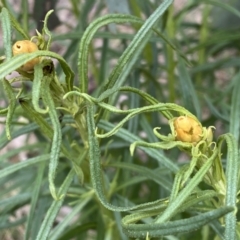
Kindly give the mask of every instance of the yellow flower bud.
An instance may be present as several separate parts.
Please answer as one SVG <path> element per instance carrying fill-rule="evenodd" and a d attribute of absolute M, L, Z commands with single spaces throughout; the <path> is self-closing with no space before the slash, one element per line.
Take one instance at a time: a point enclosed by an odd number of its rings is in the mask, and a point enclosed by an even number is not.
<path fill-rule="evenodd" d="M 200 141 L 202 137 L 203 133 L 203 129 L 199 122 L 196 120 L 190 117 L 186 116 L 180 116 L 174 120 L 174 124 L 175 134 L 176 134 L 175 139 L 183 142 L 196 143 Z"/>
<path fill-rule="evenodd" d="M 14 56 L 17 55 L 25 53 L 31 53 L 39 50 L 36 44 L 35 43 L 28 40 L 23 40 L 21 41 L 17 41 L 12 47 L 12 51 Z M 34 67 L 38 62 L 39 64 L 40 59 L 41 58 L 37 57 L 24 64 L 20 69 L 24 71 L 32 71 Z"/>

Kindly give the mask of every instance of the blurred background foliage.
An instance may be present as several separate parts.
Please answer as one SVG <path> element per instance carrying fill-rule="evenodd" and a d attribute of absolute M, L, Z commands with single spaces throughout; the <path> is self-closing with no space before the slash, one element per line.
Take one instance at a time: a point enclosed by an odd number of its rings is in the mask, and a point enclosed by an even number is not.
<path fill-rule="evenodd" d="M 240 89 L 240 75 L 239 71 L 240 61 L 240 1 L 230 0 L 222 2 L 213 0 L 178 0 L 166 11 L 156 28 L 176 47 L 176 51 L 158 36 L 153 35 L 123 85 L 131 86 L 145 91 L 161 102 L 171 102 L 179 104 L 198 116 L 204 126 L 216 126 L 214 138 L 228 131 L 231 111 L 240 107 L 233 90 Z M 76 86 L 78 82 L 77 67 L 79 42 L 85 30 L 93 20 L 109 13 L 122 13 L 134 15 L 144 20 L 148 18 L 162 1 L 158 0 L 78 0 L 6 1 L 2 1 L 2 5 L 6 5 L 11 13 L 30 36 L 35 35 L 35 29 L 41 30 L 44 17 L 48 10 L 54 9 L 54 13 L 50 16 L 49 27 L 53 35 L 51 50 L 62 55 L 76 74 Z M 43 161 L 17 171 L 0 180 L 0 239 L 35 239 L 45 215 L 52 202 L 52 198 L 49 193 L 47 179 L 47 164 Z M 155 200 L 169 196 L 169 191 L 161 186 L 149 176 L 147 171 L 134 166 L 140 166 L 159 170 L 171 187 L 175 175 L 150 156 L 140 150 L 131 158 L 129 151 L 130 143 L 117 135 L 109 139 L 101 140 L 102 164 L 105 173 L 104 177 L 110 188 L 109 195 L 117 193 L 125 199 L 136 204 Z M 49 239 L 111 239 L 107 234 L 118 239 L 128 239 L 122 232 L 120 224 L 120 213 L 109 214 L 92 195 L 85 203 L 81 202 L 81 196 L 89 190 L 88 162 L 83 163 L 84 185 L 81 179 L 75 178 L 51 230 Z M 101 88 L 121 55 L 135 35 L 140 26 L 127 24 L 123 25 L 111 24 L 97 31 L 90 46 L 89 59 L 89 92 L 98 97 Z M 33 127 L 32 132 L 16 139 L 0 150 L 0 169 L 5 168 L 48 151 L 48 143 L 39 130 Z M 130 120 L 123 128 L 149 142 L 157 141 L 151 129 L 160 126 L 162 133 L 168 134 L 170 130 L 166 120 L 157 113 L 147 113 Z M 210 224 L 193 233 L 170 236 L 162 239 L 214 239 L 216 233 Z M 142 106 L 146 104 L 141 98 L 133 94 L 124 93 L 116 97 L 115 105 L 125 109 Z M 63 123 L 64 144 L 70 144 L 75 155 L 79 156 L 81 150 L 78 145 L 79 137 L 74 129 Z M 188 157 L 177 149 L 164 151 L 164 155 L 170 159 L 178 166 L 187 162 Z M 31 121 L 17 108 L 14 120 L 15 125 L 14 132 Z M 61 158 L 56 181 L 60 183 L 66 178 L 70 164 Z M 114 234 L 110 233 L 106 225 L 104 218 L 112 219 L 117 224 L 113 229 Z M 5 107 L 7 103 L 2 87 L 0 90 L 0 106 Z M 118 115 L 111 115 L 108 122 L 115 123 L 120 121 L 122 117 Z M 22 38 L 14 29 L 12 43 Z M 4 120 L 2 116 L 0 139 L 4 136 Z M 28 221 L 30 206 L 34 207 L 30 222 Z M 179 219 L 188 217 L 188 213 L 179 214 Z M 56 64 L 60 80 L 63 72 Z M 26 89 L 31 89 L 31 84 L 26 82 Z M 36 197 L 38 201 L 32 201 L 32 194 Z M 1 44 L 0 54 L 3 55 L 3 45 Z M 185 61 L 181 60 L 180 55 L 185 57 Z M 208 188 L 203 184 L 202 188 Z M 40 181 L 41 185 L 36 184 Z"/>

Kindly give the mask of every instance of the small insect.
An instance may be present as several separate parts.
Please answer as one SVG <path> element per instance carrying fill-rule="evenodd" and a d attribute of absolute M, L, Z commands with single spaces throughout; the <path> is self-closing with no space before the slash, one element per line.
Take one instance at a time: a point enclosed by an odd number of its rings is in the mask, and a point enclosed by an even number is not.
<path fill-rule="evenodd" d="M 37 45 L 35 43 L 28 40 L 20 40 L 22 41 L 17 41 L 12 47 L 12 51 L 14 56 L 25 53 L 31 53 L 39 50 Z M 38 57 L 37 57 L 22 65 L 20 69 L 24 71 L 31 72 L 36 64 L 40 62 L 40 58 Z"/>

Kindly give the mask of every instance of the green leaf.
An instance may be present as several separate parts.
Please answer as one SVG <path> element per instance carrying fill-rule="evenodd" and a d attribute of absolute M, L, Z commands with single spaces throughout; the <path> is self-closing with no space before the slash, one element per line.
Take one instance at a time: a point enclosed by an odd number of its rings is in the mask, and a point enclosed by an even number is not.
<path fill-rule="evenodd" d="M 31 158 L 26 161 L 24 161 L 17 163 L 5 168 L 0 170 L 0 179 L 9 175 L 17 171 L 26 167 L 28 167 L 34 164 L 35 164 L 48 160 L 50 156 L 49 154 L 45 154 L 40 156 L 32 158 Z"/>
<path fill-rule="evenodd" d="M 66 232 L 60 237 L 59 236 L 58 240 L 62 240 L 71 239 L 75 237 L 80 237 L 78 236 L 82 234 L 80 233 L 87 233 L 85 232 L 89 230 L 96 229 L 97 227 L 97 223 L 95 222 L 89 222 L 85 224 L 80 224 L 73 227 Z"/>
<path fill-rule="evenodd" d="M 24 205 L 29 200 L 31 196 L 30 192 L 26 192 L 28 193 L 19 193 L 18 195 L 11 197 L 9 197 L 5 199 L 0 201 L 0 204 L 1 214 L 4 214 L 14 209 L 19 205 Z"/>
<path fill-rule="evenodd" d="M 234 82 L 233 86 L 233 90 L 231 104 L 230 121 L 230 125 L 229 129 L 230 133 L 234 136 L 237 142 L 238 142 L 239 138 L 240 124 L 239 118 L 240 120 L 240 93 L 239 95 L 240 89 L 240 72 L 238 72 L 234 77 L 232 80 L 232 82 Z"/>
<path fill-rule="evenodd" d="M 3 229 L 8 230 L 12 228 L 18 227 L 19 226 L 23 226 L 21 225 L 25 224 L 26 220 L 26 217 L 23 217 L 19 219 L 14 221 L 15 222 L 8 222 L 8 216 L 4 219 L 5 218 L 0 218 L 0 229 L 3 230 Z"/>
<path fill-rule="evenodd" d="M 53 228 L 51 233 L 49 237 L 49 239 L 54 240 L 58 240 L 62 233 L 63 234 L 65 231 L 67 226 L 71 226 L 72 223 L 71 222 L 75 215 L 79 214 L 90 200 L 92 198 L 84 198 L 86 199 L 81 199 L 81 202 L 74 207 L 69 214 L 65 217 L 63 221 L 54 228 Z"/>
<path fill-rule="evenodd" d="M 189 75 L 185 65 L 181 57 L 178 57 L 178 64 L 179 78 L 180 84 L 182 91 L 181 91 L 184 105 L 188 110 L 194 114 L 199 118 L 201 117 L 201 110 L 199 102 L 196 91 L 195 90 Z"/>
<path fill-rule="evenodd" d="M 212 5 L 220 7 L 226 10 L 239 17 L 240 19 L 240 11 L 239 11 L 235 8 L 230 5 L 230 4 L 224 2 L 220 2 L 216 0 L 200 0 L 200 1 L 205 3 L 208 4 L 212 4 Z"/>
<path fill-rule="evenodd" d="M 40 108 L 39 103 L 39 102 L 41 95 L 41 84 L 44 80 L 43 75 L 44 77 L 43 70 L 43 64 L 36 64 L 38 65 L 34 66 L 34 77 L 32 89 L 32 101 L 34 109 L 38 112 L 43 114 L 47 113 L 49 109 L 48 106 L 44 109 Z"/>
<path fill-rule="evenodd" d="M 1 14 L 1 18 L 3 34 L 3 42 L 6 58 L 6 60 L 8 60 L 10 59 L 12 55 L 11 32 L 11 26 L 10 17 L 7 9 L 6 8 L 2 8 Z"/>
<path fill-rule="evenodd" d="M 28 0 L 22 0 L 21 4 L 22 12 L 23 12 L 22 15 L 22 26 L 24 27 L 22 27 L 27 33 L 29 30 L 29 13 Z"/>
<path fill-rule="evenodd" d="M 25 240 L 28 240 L 31 232 L 32 226 L 34 223 L 34 217 L 38 200 L 40 195 L 40 192 L 42 184 L 44 173 L 45 168 L 46 166 L 46 162 L 40 162 L 42 163 L 38 164 L 38 170 L 36 179 L 34 183 L 34 186 L 32 194 L 31 203 L 31 207 L 30 212 L 28 216 L 26 227 L 25 238 Z"/>
<path fill-rule="evenodd" d="M 56 190 L 54 182 L 55 177 L 60 154 L 61 147 L 62 135 L 61 127 L 55 107 L 55 105 L 51 95 L 49 85 L 52 80 L 53 76 L 49 75 L 51 76 L 44 76 L 43 78 L 42 91 L 42 96 L 45 106 L 48 106 L 49 110 L 49 114 L 51 121 L 53 129 L 53 137 L 52 141 L 50 158 L 49 167 L 49 175 L 48 173 L 49 179 L 49 183 L 50 191 L 54 199 L 57 200 L 60 195 L 58 197 Z"/>
<path fill-rule="evenodd" d="M 66 76 L 66 82 L 68 90 L 71 91 L 73 87 L 73 82 L 74 74 L 71 69 L 68 65 L 66 61 L 59 55 L 53 52 L 47 51 L 35 51 L 37 52 L 22 54 L 13 57 L 8 61 L 7 61 L 0 65 L 0 79 L 3 78 L 15 70 L 19 68 L 24 64 L 33 59 L 37 57 L 44 57 L 42 56 L 51 57 L 57 59 L 61 65 L 62 68 Z"/>
<path fill-rule="evenodd" d="M 159 216 L 156 220 L 157 223 L 162 223 L 169 220 L 174 214 L 175 216 L 175 211 L 182 205 L 187 198 L 192 192 L 197 185 L 201 182 L 204 176 L 208 171 L 211 168 L 213 161 L 217 156 L 218 152 L 216 151 L 214 151 L 212 155 L 203 165 L 197 172 L 195 175 L 188 183 L 182 191 L 180 191 L 180 192 L 176 198 L 171 202 L 170 203 L 167 208 L 163 213 L 163 214 Z"/>
<path fill-rule="evenodd" d="M 52 203 L 46 214 L 38 233 L 36 240 L 44 240 L 48 239 L 48 236 L 51 230 L 51 228 L 58 213 L 58 212 L 62 206 L 64 199 L 64 198 L 73 179 L 74 175 L 75 175 L 74 170 L 71 170 L 68 174 L 64 181 L 59 190 L 59 196 L 62 196 L 61 199 L 55 200 Z"/>
<path fill-rule="evenodd" d="M 13 15 L 9 10 L 8 13 L 9 14 L 12 26 L 21 34 L 24 39 L 29 39 L 29 37 L 28 33 L 26 33 L 24 29 L 23 29 L 19 23 L 20 22 L 16 20 Z M 6 2 L 6 0 L 2 0 L 2 3 L 5 8 L 8 9 Z"/>
<path fill-rule="evenodd" d="M 125 162 L 124 163 L 120 163 L 116 162 L 118 163 L 109 163 L 108 166 L 110 166 L 124 169 L 131 170 L 144 176 L 148 179 L 150 179 L 154 181 L 170 192 L 171 190 L 172 185 L 170 181 L 167 180 L 165 175 L 169 173 L 165 168 L 163 170 L 159 169 L 155 170 L 147 168 L 148 167 L 140 166 L 138 165 Z M 129 180 L 130 179 L 126 180 L 129 181 Z"/>
<path fill-rule="evenodd" d="M 44 143 L 35 143 L 37 144 L 33 144 L 25 145 L 21 147 L 15 149 L 11 149 L 11 151 L 5 152 L 7 153 L 1 155 L 0 162 L 6 161 L 7 160 L 14 156 L 19 154 L 24 151 L 33 150 L 38 149 L 45 148 L 46 144 Z"/>
<path fill-rule="evenodd" d="M 12 139 L 11 138 L 11 131 L 10 133 L 11 124 L 13 116 L 16 106 L 16 99 L 12 88 L 8 80 L 3 79 L 2 81 L 4 88 L 5 91 L 9 100 L 9 104 L 7 113 L 6 122 L 6 135 L 8 140 Z"/>
<path fill-rule="evenodd" d="M 238 148 L 236 140 L 232 134 L 228 133 L 228 134 L 221 135 L 218 140 L 219 147 L 220 149 L 223 142 L 224 141 L 226 141 L 228 150 L 227 160 L 226 177 L 227 181 L 226 200 L 226 206 L 231 206 L 237 209 L 237 195 L 238 177 L 239 161 Z M 226 215 L 225 230 L 225 238 L 228 239 L 236 239 L 236 216 L 235 212 L 232 212 Z"/>
<path fill-rule="evenodd" d="M 131 224 L 131 222 L 135 222 L 138 218 L 134 219 L 132 215 L 127 216 L 123 218 L 122 222 L 125 233 L 130 237 L 137 238 L 149 236 L 150 237 L 158 237 L 168 235 L 182 233 L 186 232 L 193 231 L 199 228 L 215 219 L 219 218 L 234 210 L 234 207 L 221 207 L 221 208 L 205 213 L 186 219 L 177 220 L 163 223 L 159 224 L 154 223 L 148 224 Z"/>
<path fill-rule="evenodd" d="M 110 97 L 110 96 L 118 91 L 122 91 L 131 92 L 137 94 L 143 98 L 144 100 L 153 105 L 158 103 L 160 102 L 149 94 L 145 92 L 135 88 L 127 86 L 123 86 L 125 87 L 116 87 L 109 89 L 108 89 L 102 93 L 101 94 L 97 99 L 99 103 L 105 99 Z M 173 118 L 172 114 L 168 111 L 163 111 L 162 114 L 168 119 L 169 119 Z"/>
<path fill-rule="evenodd" d="M 47 43 L 46 50 L 49 50 L 51 45 L 52 39 L 52 35 L 47 26 L 48 21 L 49 17 L 54 11 L 55 10 L 52 10 L 48 11 L 45 17 L 43 27 L 43 33 L 47 35 L 48 37 Z"/>
<path fill-rule="evenodd" d="M 22 135 L 33 131 L 37 129 L 39 127 L 34 123 L 30 124 L 28 124 L 25 126 L 13 132 L 11 136 L 11 140 L 17 137 Z M 10 142 L 5 135 L 5 133 L 2 133 L 0 136 L 0 149 L 1 149 Z"/>
<path fill-rule="evenodd" d="M 128 120 L 134 117 L 139 114 L 151 112 L 158 112 L 175 111 L 181 114 L 182 115 L 186 115 L 196 119 L 194 115 L 184 108 L 176 104 L 170 103 L 159 103 L 154 105 L 146 106 L 139 108 L 132 109 L 126 110 L 120 110 L 117 108 L 112 106 L 105 103 L 98 103 L 98 105 L 104 108 L 109 111 L 119 113 L 128 113 L 128 115 L 124 118 L 110 131 L 106 133 L 102 134 L 97 134 L 95 135 L 99 138 L 106 138 L 111 136 L 117 132 Z"/>

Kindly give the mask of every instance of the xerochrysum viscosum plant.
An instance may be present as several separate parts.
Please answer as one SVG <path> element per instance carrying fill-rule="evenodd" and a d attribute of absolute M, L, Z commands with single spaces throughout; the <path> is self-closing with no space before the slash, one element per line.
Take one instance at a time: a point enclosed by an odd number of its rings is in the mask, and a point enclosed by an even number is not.
<path fill-rule="evenodd" d="M 229 142 L 233 140 L 229 135 L 220 137 L 218 141 L 213 142 L 212 135 L 212 128 L 205 128 L 196 117 L 179 105 L 169 103 L 165 104 L 158 101 L 145 93 L 131 87 L 121 88 L 116 87 L 121 85 L 117 74 L 125 71 L 125 66 L 134 51 L 126 57 L 121 66 L 114 71 L 113 78 L 100 93 L 99 97 L 95 98 L 87 93 L 88 80 L 87 73 L 88 54 L 87 47 L 93 35 L 88 27 L 89 34 L 83 34 L 90 37 L 81 44 L 81 53 L 83 57 L 79 57 L 79 62 L 84 63 L 81 68 L 80 88 L 73 87 L 71 70 L 61 57 L 47 50 L 50 43 L 38 34 L 31 42 L 36 41 L 39 50 L 14 56 L 10 61 L 14 62 L 20 59 L 25 61 L 18 63 L 13 70 L 18 69 L 37 57 L 42 59 L 31 69 L 22 69 L 24 80 L 27 75 L 32 82 L 32 92 L 14 94 L 11 84 L 7 81 L 3 81 L 11 99 L 11 103 L 16 103 L 16 99 L 19 100 L 21 110 L 39 127 L 52 145 L 50 153 L 45 156 L 49 162 L 49 179 L 50 191 L 56 202 L 62 201 L 68 189 L 56 188 L 55 184 L 59 186 L 54 177 L 58 174 L 57 169 L 59 158 L 64 158 L 64 166 L 68 165 L 68 160 L 70 160 L 71 173 L 69 179 L 69 185 L 73 176 L 78 174 L 81 183 L 88 187 L 87 192 L 90 188 L 91 195 L 96 194 L 95 201 L 112 211 L 132 211 L 133 215 L 129 215 L 122 219 L 122 225 L 128 236 L 133 237 L 169 235 L 184 231 L 177 226 L 182 223 L 176 222 L 172 217 L 182 212 L 186 211 L 194 216 L 192 219 L 187 219 L 189 224 L 185 222 L 185 232 L 202 226 L 209 221 L 218 219 L 233 210 L 234 202 L 226 200 L 228 196 L 225 175 L 221 163 L 221 144 L 225 138 Z M 140 206 L 135 204 L 135 199 L 131 199 L 132 204 L 128 205 L 128 201 L 111 202 L 113 195 L 121 198 L 121 192 L 116 190 L 118 173 L 112 184 L 102 169 L 101 149 L 98 144 L 104 144 L 97 138 L 106 138 L 116 133 L 125 131 L 126 136 L 133 136 L 130 141 L 126 141 L 131 143 L 140 138 L 136 134 L 128 133 L 123 124 L 136 115 L 154 111 L 162 114 L 169 120 L 170 134 L 165 136 L 158 127 L 153 130 L 159 140 L 155 143 L 139 141 L 132 144 L 131 149 L 132 154 L 136 146 L 156 149 L 147 149 L 150 156 L 156 154 L 154 159 L 160 163 L 160 169 L 150 169 L 148 165 L 145 169 L 145 179 L 155 180 L 163 188 L 165 183 L 156 178 L 160 175 L 158 171 L 164 171 L 171 175 L 171 179 L 164 189 L 170 193 L 169 198 L 166 194 L 163 199 L 158 199 L 154 202 L 147 201 Z M 124 110 L 114 107 L 107 99 L 119 91 L 126 91 L 138 94 L 144 98 L 150 105 L 144 104 L 135 109 L 131 108 Z M 182 167 L 170 161 L 159 149 L 168 149 L 177 147 L 189 155 L 192 160 Z M 73 137 L 66 138 L 61 120 L 68 117 L 72 120 L 67 127 L 77 129 L 81 138 L 76 133 L 77 141 L 73 143 Z M 58 59 L 66 76 L 66 83 L 59 80 L 51 60 L 54 56 Z M 107 112 L 126 115 L 114 127 Z M 211 190 L 202 188 L 197 185 L 202 181 L 206 182 Z M 15 104 L 8 108 L 8 116 L 13 114 Z M 82 168 L 81 161 L 90 162 L 89 167 Z M 78 156 L 72 154 L 74 145 L 78 148 Z M 165 227 L 169 223 L 168 232 L 160 231 L 161 227 Z M 91 185 L 85 177 L 90 172 L 91 178 Z M 126 16 L 121 16 L 121 21 L 126 21 Z M 105 215 L 107 210 L 99 207 L 105 211 L 98 215 Z M 130 159 L 136 168 L 140 166 Z M 190 225 L 195 219 L 198 225 Z M 101 127 L 107 132 L 97 131 Z M 172 175 L 176 177 L 172 186 Z M 125 166 L 125 158 L 120 165 Z M 6 126 L 11 122 L 9 116 Z M 111 151 L 106 145 L 106 152 Z M 108 211 L 112 223 L 111 215 L 114 214 Z M 137 43 L 134 49 L 139 49 Z M 110 190 L 103 187 L 110 186 Z M 180 218 L 186 218 L 183 214 Z M 148 219 L 149 225 L 144 219 Z M 45 221 L 49 227 L 49 221 Z M 2 67 L 7 66 L 4 62 Z M 163 196 L 155 194 L 160 198 Z M 142 224 L 139 228 L 138 222 Z M 112 159 L 114 163 L 117 159 Z M 173 227 L 172 222 L 177 227 Z"/>

